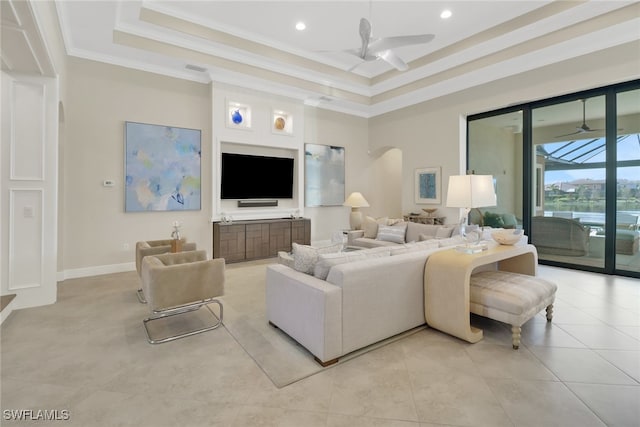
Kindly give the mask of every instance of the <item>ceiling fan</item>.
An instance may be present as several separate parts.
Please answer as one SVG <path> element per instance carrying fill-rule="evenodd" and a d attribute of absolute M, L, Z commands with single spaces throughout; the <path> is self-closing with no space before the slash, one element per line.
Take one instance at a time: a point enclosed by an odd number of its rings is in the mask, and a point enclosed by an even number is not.
<path fill-rule="evenodd" d="M 587 133 L 596 132 L 601 132 L 605 129 L 591 129 L 586 123 L 585 106 L 586 108 L 586 99 L 581 99 L 583 110 L 583 121 L 581 126 L 576 127 L 576 131 L 571 133 L 556 136 L 556 138 L 569 136 Z"/>
<path fill-rule="evenodd" d="M 351 71 L 365 62 L 375 61 L 380 59 L 385 61 L 400 71 L 405 71 L 409 68 L 407 63 L 394 52 L 393 49 L 405 46 L 427 43 L 434 39 L 435 35 L 429 34 L 398 36 L 375 39 L 372 35 L 372 27 L 369 21 L 365 18 L 360 18 L 359 32 L 362 42 L 360 49 L 352 49 L 345 51 L 356 56 L 363 60 L 349 69 Z"/>

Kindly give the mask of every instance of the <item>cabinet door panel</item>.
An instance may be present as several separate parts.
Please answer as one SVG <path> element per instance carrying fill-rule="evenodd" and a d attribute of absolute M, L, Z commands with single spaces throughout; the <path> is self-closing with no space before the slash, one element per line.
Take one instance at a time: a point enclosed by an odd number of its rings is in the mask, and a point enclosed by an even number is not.
<path fill-rule="evenodd" d="M 218 227 L 219 233 L 218 232 L 219 251 L 213 256 L 220 258 L 225 258 L 226 261 L 240 261 L 245 259 L 245 236 L 246 234 L 244 225 L 222 225 Z"/>
<path fill-rule="evenodd" d="M 278 251 L 284 251 L 288 252 L 291 251 L 291 222 L 287 221 L 288 222 L 278 222 L 269 224 L 270 228 L 269 243 L 269 256 L 277 256 Z"/>
<path fill-rule="evenodd" d="M 269 232 L 269 224 L 246 224 L 246 259 L 254 259 L 269 257 L 269 241 L 270 237 Z"/>

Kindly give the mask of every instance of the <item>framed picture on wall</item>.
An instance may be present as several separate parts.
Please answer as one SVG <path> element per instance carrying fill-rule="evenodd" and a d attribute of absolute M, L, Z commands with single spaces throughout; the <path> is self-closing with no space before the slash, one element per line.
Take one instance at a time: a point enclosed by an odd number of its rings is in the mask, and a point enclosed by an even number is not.
<path fill-rule="evenodd" d="M 326 206 L 341 206 L 345 200 L 345 147 L 314 144 L 306 143 L 305 148 L 305 206 L 311 207 Z"/>
<path fill-rule="evenodd" d="M 125 122 L 125 212 L 197 210 L 201 209 L 201 130 L 132 122 Z"/>
<path fill-rule="evenodd" d="M 414 188 L 415 194 L 414 196 L 416 204 L 441 204 L 441 176 L 440 167 L 428 167 L 426 168 L 420 168 L 415 170 L 415 184 Z"/>

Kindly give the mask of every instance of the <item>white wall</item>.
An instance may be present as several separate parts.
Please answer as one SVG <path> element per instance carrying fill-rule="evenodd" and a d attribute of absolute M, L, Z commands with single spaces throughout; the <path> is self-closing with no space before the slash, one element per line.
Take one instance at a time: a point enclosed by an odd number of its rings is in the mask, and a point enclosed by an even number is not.
<path fill-rule="evenodd" d="M 465 158 L 464 146 L 465 133 L 459 122 L 466 116 L 532 100 L 537 100 L 640 78 L 640 62 L 638 58 L 640 43 L 634 42 L 573 59 L 508 78 L 503 79 L 372 118 L 369 124 L 369 143 L 371 151 L 391 146 L 402 150 L 402 213 L 417 211 L 425 205 L 415 205 L 414 200 L 414 169 L 424 167 L 442 167 L 442 204 L 431 206 L 439 208 L 439 213 L 446 216 L 448 222 L 456 222 L 460 210 L 445 207 L 448 176 L 465 173 L 466 165 L 460 161 Z"/>
<path fill-rule="evenodd" d="M 247 207 L 240 211 L 232 205 L 226 206 L 218 198 L 218 154 L 224 144 L 236 144 L 246 150 L 284 150 L 299 151 L 298 168 L 303 164 L 304 142 L 344 146 L 346 150 L 346 192 L 359 191 L 370 197 L 373 211 L 385 212 L 390 199 L 399 201 L 393 182 L 400 176 L 398 161 L 390 154 L 375 158 L 367 154 L 368 128 L 366 119 L 304 106 L 302 102 L 225 85 L 205 85 L 80 59 L 71 58 L 68 63 L 68 100 L 65 106 L 65 144 L 61 184 L 65 191 L 60 210 L 62 218 L 61 249 L 64 261 L 59 266 L 60 278 L 78 277 L 133 269 L 135 241 L 169 237 L 173 220 L 183 222 L 183 235 L 211 253 L 212 247 L 212 219 L 216 220 L 224 206 L 236 218 L 265 215 Z M 198 211 L 124 213 L 124 125 L 125 121 L 170 125 L 202 130 L 202 209 Z M 301 173 L 297 186 L 298 197 L 274 215 L 285 216 L 295 209 L 312 221 L 312 241 L 328 240 L 333 232 L 348 227 L 349 208 L 341 206 L 333 207 L 305 208 L 303 195 L 304 177 Z M 252 106 L 252 130 L 238 130 L 225 124 L 225 108 L 229 100 Z M 293 135 L 279 135 L 270 131 L 271 112 L 275 107 L 292 114 L 294 121 Z M 391 170 L 389 179 L 380 186 L 382 170 Z M 115 180 L 115 187 L 102 187 L 104 179 Z M 379 196 L 387 192 L 396 193 L 391 197 Z"/>
<path fill-rule="evenodd" d="M 360 191 L 371 205 L 378 190 L 372 183 L 372 160 L 367 153 L 368 131 L 367 120 L 362 118 L 307 106 L 305 110 L 305 125 L 304 142 L 308 143 L 340 146 L 345 147 L 345 200 L 351 192 Z M 343 206 L 325 207 L 305 207 L 305 216 L 311 218 L 312 235 L 312 241 L 319 241 L 330 240 L 332 232 L 349 228 L 349 216 L 350 208 Z M 362 208 L 363 213 L 367 213 L 370 208 Z"/>
<path fill-rule="evenodd" d="M 223 84 L 214 83 L 212 92 L 213 152 L 212 177 L 213 181 L 212 220 L 219 221 L 222 213 L 235 219 L 256 219 L 288 217 L 294 214 L 304 215 L 304 171 L 302 167 L 304 160 L 304 135 L 305 123 L 304 108 L 301 101 L 271 95 Z M 229 152 L 294 158 L 294 174 L 295 178 L 293 199 L 279 199 L 277 207 L 255 207 L 239 208 L 236 200 L 221 200 L 219 196 L 220 152 Z M 239 126 L 230 123 L 229 116 L 230 105 L 240 105 L 247 116 Z M 287 116 L 287 132 L 274 131 L 273 120 L 274 110 Z M 251 171 L 247 171 L 248 178 L 259 178 L 251 176 Z"/>
<path fill-rule="evenodd" d="M 65 190 L 64 203 L 61 209 L 63 224 L 64 277 L 71 277 L 133 269 L 135 241 L 170 238 L 174 219 L 183 223 L 183 235 L 211 253 L 212 229 L 210 218 L 211 194 L 211 106 L 209 85 L 200 84 L 86 60 L 70 58 L 68 65 L 68 100 L 65 106 L 65 141 L 63 184 Z M 198 211 L 150 212 L 124 213 L 124 125 L 125 121 L 167 125 L 201 130 L 202 209 Z M 106 178 L 115 181 L 114 187 L 105 187 L 101 184 Z"/>
<path fill-rule="evenodd" d="M 173 219 L 181 220 L 185 225 L 185 235 L 211 252 L 212 185 L 213 147 L 216 135 L 227 132 L 215 118 L 218 98 L 211 99 L 218 88 L 84 60 L 70 59 L 68 67 L 68 100 L 65 106 L 64 203 L 60 211 L 64 219 L 63 233 L 64 269 L 68 277 L 132 268 L 133 246 L 137 240 L 168 236 Z M 353 191 L 361 191 L 372 205 L 362 212 L 376 216 L 395 216 L 425 207 L 413 201 L 414 172 L 416 168 L 438 166 L 442 168 L 442 202 L 440 210 L 452 223 L 458 215 L 457 209 L 445 209 L 447 176 L 465 171 L 459 160 L 464 154 L 464 131 L 460 123 L 468 115 L 534 99 L 538 99 L 633 79 L 640 76 L 640 67 L 632 53 L 639 46 L 635 43 L 471 89 L 367 120 L 299 104 L 290 100 L 245 90 L 238 90 L 264 106 L 289 102 L 292 111 L 302 111 L 304 126 L 301 141 L 293 137 L 294 145 L 308 143 L 338 145 L 346 147 L 346 195 Z M 126 120 L 203 129 L 202 212 L 124 214 L 123 184 L 123 124 Z M 328 240 L 334 231 L 348 227 L 349 207 L 303 208 L 304 216 L 312 219 L 312 241 Z M 100 183 L 107 178 L 116 180 L 117 186 L 105 189 Z M 226 87 L 227 93 L 239 89 Z M 221 139 L 235 139 L 224 135 Z"/>

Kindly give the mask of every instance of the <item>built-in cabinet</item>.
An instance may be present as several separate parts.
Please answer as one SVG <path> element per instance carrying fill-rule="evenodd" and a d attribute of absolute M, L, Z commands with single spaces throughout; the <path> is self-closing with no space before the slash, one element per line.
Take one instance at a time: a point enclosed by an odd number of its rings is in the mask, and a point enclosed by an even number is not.
<path fill-rule="evenodd" d="M 291 251 L 292 243 L 296 243 L 309 245 L 311 232 L 310 220 L 305 218 L 296 219 L 277 219 L 240 221 L 229 223 L 213 222 L 213 258 L 224 258 L 227 263 L 256 259 L 275 257 L 279 251 Z"/>

